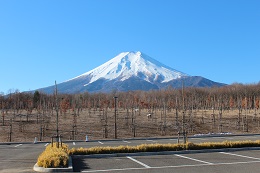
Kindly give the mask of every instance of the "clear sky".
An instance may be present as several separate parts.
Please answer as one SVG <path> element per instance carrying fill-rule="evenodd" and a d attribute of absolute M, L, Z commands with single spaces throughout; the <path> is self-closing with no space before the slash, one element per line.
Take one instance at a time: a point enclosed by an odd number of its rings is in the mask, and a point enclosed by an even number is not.
<path fill-rule="evenodd" d="M 260 0 L 254 0 L 40 0 L 0 0 L 0 92 L 7 93 L 11 90 L 27 91 L 53 85 L 55 80 L 59 83 L 80 75 L 104 63 L 120 53 L 126 51 L 141 51 L 164 64 L 173 68 L 191 75 L 202 76 L 214 81 L 230 84 L 236 82 L 248 84 L 260 82 Z"/>

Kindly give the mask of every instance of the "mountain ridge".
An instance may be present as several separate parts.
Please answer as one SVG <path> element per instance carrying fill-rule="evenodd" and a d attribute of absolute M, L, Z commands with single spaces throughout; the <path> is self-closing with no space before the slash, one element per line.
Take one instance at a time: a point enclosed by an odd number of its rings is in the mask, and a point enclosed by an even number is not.
<path fill-rule="evenodd" d="M 74 78 L 68 80 L 57 85 L 60 93 L 64 93 L 101 92 L 110 92 L 115 90 L 119 91 L 140 90 L 156 90 L 166 88 L 170 86 L 174 88 L 178 88 L 181 86 L 183 81 L 187 87 L 205 87 L 222 86 L 226 84 L 224 84 L 215 82 L 205 78 L 198 76 L 191 76 L 187 74 L 180 71 L 174 69 L 165 65 L 145 54 L 139 51 L 133 51 L 129 52 L 123 52 L 101 65 L 93 69 Z M 42 92 L 48 93 L 52 93 L 54 89 L 54 86 L 38 89 Z"/>
<path fill-rule="evenodd" d="M 171 81 L 169 80 L 175 79 L 181 76 L 185 76 L 187 75 L 183 73 L 165 65 L 154 59 L 139 51 L 133 51 L 131 52 L 123 52 L 118 55 L 105 63 L 96 68 L 76 77 L 71 79 L 72 80 L 83 77 L 88 75 L 92 75 L 93 76 L 90 81 L 90 83 L 91 83 L 97 80 L 102 77 L 109 80 L 122 76 L 121 80 L 124 80 L 134 75 L 138 75 L 138 72 L 143 72 L 145 75 L 147 80 L 148 80 L 148 76 L 154 74 L 162 75 L 167 78 L 166 81 Z M 169 75 L 171 76 L 164 74 L 167 72 L 173 75 Z M 169 70 L 173 71 L 173 73 L 169 72 Z M 160 68 L 158 69 L 153 69 L 155 68 Z"/>

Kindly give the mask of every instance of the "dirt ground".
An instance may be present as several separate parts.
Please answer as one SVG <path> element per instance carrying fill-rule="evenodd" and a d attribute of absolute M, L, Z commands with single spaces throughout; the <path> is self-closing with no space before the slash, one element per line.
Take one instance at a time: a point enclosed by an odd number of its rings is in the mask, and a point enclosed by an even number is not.
<path fill-rule="evenodd" d="M 118 109 L 116 115 L 116 132 L 117 138 L 150 137 L 173 136 L 177 136 L 178 132 L 182 132 L 184 128 L 188 133 L 188 135 L 214 133 L 229 132 L 234 134 L 249 133 L 259 133 L 260 114 L 258 110 L 244 110 L 239 114 L 239 110 L 224 110 L 221 115 L 219 110 L 204 110 L 182 111 L 177 111 L 173 109 L 165 111 L 163 110 L 128 109 Z M 58 113 L 58 133 L 62 136 L 62 140 L 85 140 L 87 135 L 89 140 L 100 139 L 113 139 L 115 136 L 115 110 L 107 108 L 108 109 L 85 109 L 75 113 L 70 110 L 63 114 Z M 0 125 L 0 142 L 33 142 L 36 136 L 38 141 L 51 141 L 51 137 L 56 135 L 57 131 L 57 114 L 54 110 L 50 112 L 41 113 L 33 112 L 29 114 L 24 110 L 15 113 L 9 111 L 7 115 L 1 116 Z"/>

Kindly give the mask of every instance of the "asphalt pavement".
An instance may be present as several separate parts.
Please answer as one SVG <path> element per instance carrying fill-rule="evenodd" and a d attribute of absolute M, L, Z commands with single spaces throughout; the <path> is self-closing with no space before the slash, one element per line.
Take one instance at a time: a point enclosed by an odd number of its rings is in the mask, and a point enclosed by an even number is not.
<path fill-rule="evenodd" d="M 115 157 L 95 159 L 96 158 L 85 158 L 77 161 L 77 163 L 82 163 L 75 167 L 75 170 L 83 172 L 89 171 L 100 172 L 119 172 L 123 171 L 138 172 L 172 172 L 172 169 L 186 172 L 190 172 L 197 170 L 196 172 L 203 172 L 204 169 L 218 172 L 224 168 L 232 170 L 237 170 L 234 168 L 241 168 L 236 171 L 251 170 L 246 172 L 255 172 L 256 166 L 260 167 L 259 158 L 255 153 L 260 154 L 258 150 L 247 153 L 243 153 L 241 158 L 237 156 L 220 153 L 208 153 L 194 156 L 192 155 L 184 155 L 178 156 L 174 155 L 170 156 L 169 155 L 147 156 L 142 156 L 143 158 L 136 157 L 134 156 L 130 158 L 126 156 L 122 157 Z M 49 143 L 47 142 L 40 142 L 36 144 L 30 143 L 0 143 L 0 172 L 34 172 L 33 167 L 36 162 L 39 155 Z M 146 139 L 124 139 L 112 140 L 99 140 L 84 142 L 86 141 L 72 141 L 66 142 L 70 148 L 102 146 L 111 146 L 128 145 L 133 146 L 142 144 L 161 143 L 177 143 L 177 138 L 148 138 Z M 219 142 L 227 140 L 229 141 L 250 140 L 254 141 L 260 139 L 260 135 L 246 135 L 244 136 L 216 136 L 190 137 L 189 141 L 194 143 L 205 142 Z M 239 158 L 243 160 L 228 161 L 227 157 Z M 191 160 L 194 159 L 205 161 L 200 163 L 195 160 Z M 207 159 L 217 157 L 216 160 Z M 187 156 L 193 159 L 184 158 Z M 137 162 L 144 163 L 144 165 L 140 164 Z M 251 168 L 244 169 L 248 166 Z M 182 138 L 180 138 L 180 142 L 182 142 Z M 180 162 L 185 159 L 185 162 Z M 207 162 L 211 163 L 213 164 L 207 164 Z M 176 160 L 177 162 L 171 163 Z"/>
<path fill-rule="evenodd" d="M 111 173 L 126 172 L 136 173 L 145 172 L 163 172 L 168 173 L 172 172 L 199 173 L 207 173 L 211 172 L 218 173 L 228 172 L 235 173 L 244 173 L 246 172 L 255 173 L 259 172 L 260 160 L 259 156 L 260 152 L 259 150 L 256 151 L 248 150 L 247 151 L 225 152 L 198 153 L 175 154 L 165 155 L 132 156 L 118 157 L 91 158 L 74 157 L 75 164 L 74 168 L 75 172 L 107 172 Z"/>

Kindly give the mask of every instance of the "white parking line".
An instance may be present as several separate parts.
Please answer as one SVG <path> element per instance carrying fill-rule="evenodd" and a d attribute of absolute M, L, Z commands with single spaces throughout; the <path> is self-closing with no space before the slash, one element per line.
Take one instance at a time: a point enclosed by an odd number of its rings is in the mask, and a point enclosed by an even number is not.
<path fill-rule="evenodd" d="M 248 136 L 248 138 L 260 138 L 260 136 Z"/>
<path fill-rule="evenodd" d="M 13 147 L 18 147 L 22 145 L 23 144 L 19 144 Z"/>
<path fill-rule="evenodd" d="M 230 155 L 235 156 L 246 158 L 258 160 L 260 160 L 260 158 L 258 158 L 247 156 L 237 154 L 224 152 L 219 152 L 222 154 Z"/>
<path fill-rule="evenodd" d="M 135 159 L 131 157 L 127 156 L 127 158 L 145 167 L 146 168 L 151 168 L 151 167 Z"/>
<path fill-rule="evenodd" d="M 99 141 L 98 142 L 98 143 L 103 144 L 105 144 Z"/>
<path fill-rule="evenodd" d="M 74 145 L 76 145 L 74 141 L 73 144 Z"/>
<path fill-rule="evenodd" d="M 248 140 L 255 140 L 260 138 L 259 136 L 244 136 L 239 139 L 244 140 L 245 140 L 245 138 Z"/>
<path fill-rule="evenodd" d="M 203 138 L 191 138 L 191 140 L 207 140 L 209 139 Z"/>
<path fill-rule="evenodd" d="M 48 143 L 47 142 L 44 146 L 46 147 L 46 146 L 50 144 Z"/>
<path fill-rule="evenodd" d="M 151 142 L 155 142 L 157 141 L 151 140 L 147 140 L 146 141 Z"/>
<path fill-rule="evenodd" d="M 235 138 L 231 137 L 229 137 L 225 139 L 232 139 L 233 140 Z"/>
<path fill-rule="evenodd" d="M 106 172 L 117 171 L 121 171 L 138 170 L 155 169 L 161 169 L 174 168 L 191 167 L 196 167 L 209 166 L 226 165 L 230 165 L 245 164 L 256 163 L 260 163 L 260 161 L 250 161 L 248 162 L 240 162 L 224 163 L 207 164 L 185 165 L 168 166 L 155 167 L 145 168 L 146 167 L 140 168 L 130 168 L 114 169 L 99 170 L 95 170 L 83 171 L 81 172 Z M 158 172 L 160 172 L 159 170 Z"/>
<path fill-rule="evenodd" d="M 131 143 L 131 142 L 123 140 L 123 142 L 127 143 Z"/>
<path fill-rule="evenodd" d="M 225 139 L 225 137 L 213 137 L 211 138 L 218 139 Z"/>
<path fill-rule="evenodd" d="M 176 156 L 187 159 L 199 162 L 207 164 L 211 164 L 209 165 L 214 164 L 209 162 L 208 162 L 196 159 L 184 156 L 176 154 L 174 155 Z"/>
<path fill-rule="evenodd" d="M 113 169 L 101 170 L 97 170 L 83 171 L 80 172 L 84 172 L 91 173 L 98 172 L 109 172 L 118 171 L 122 171 L 137 170 L 144 170 L 149 168 L 124 168 L 122 169 Z"/>
<path fill-rule="evenodd" d="M 202 138 L 199 140 L 204 140 L 208 141 L 208 139 Z"/>

